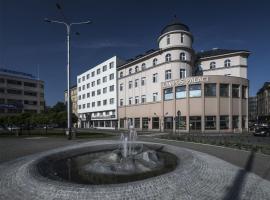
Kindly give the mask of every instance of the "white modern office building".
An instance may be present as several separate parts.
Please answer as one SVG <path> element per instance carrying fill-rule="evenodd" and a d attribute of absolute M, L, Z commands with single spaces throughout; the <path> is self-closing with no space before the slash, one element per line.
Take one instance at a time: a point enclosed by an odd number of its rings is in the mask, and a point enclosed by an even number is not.
<path fill-rule="evenodd" d="M 123 62 L 115 56 L 77 76 L 77 78 L 78 112 L 79 118 L 78 127 L 87 128 L 94 127 L 92 128 L 112 129 L 117 126 L 117 85 L 116 70 L 118 65 L 123 64 Z"/>

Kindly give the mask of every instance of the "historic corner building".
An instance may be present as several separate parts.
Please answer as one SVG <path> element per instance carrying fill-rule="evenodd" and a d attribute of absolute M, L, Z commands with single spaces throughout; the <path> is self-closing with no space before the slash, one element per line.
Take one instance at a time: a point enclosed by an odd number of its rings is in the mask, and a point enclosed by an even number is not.
<path fill-rule="evenodd" d="M 174 21 L 163 28 L 160 35 L 157 40 L 158 44 L 158 49 L 149 51 L 134 58 L 129 60 L 124 64 L 117 68 L 118 78 L 118 127 L 126 130 L 131 123 L 136 129 L 148 130 L 184 132 L 196 131 L 205 132 L 215 132 L 219 131 L 230 132 L 240 132 L 245 131 L 248 127 L 248 94 L 249 82 L 247 78 L 247 58 L 251 52 L 244 50 L 236 50 L 214 49 L 207 51 L 196 52 L 192 47 L 193 41 L 193 36 L 188 26 L 178 21 Z"/>

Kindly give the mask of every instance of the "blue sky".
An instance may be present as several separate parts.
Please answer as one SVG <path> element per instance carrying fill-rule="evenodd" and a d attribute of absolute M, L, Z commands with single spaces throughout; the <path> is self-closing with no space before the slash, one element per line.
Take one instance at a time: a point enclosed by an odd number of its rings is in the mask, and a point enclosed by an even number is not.
<path fill-rule="evenodd" d="M 43 22 L 44 17 L 62 20 L 62 16 L 55 6 L 56 2 L 61 4 L 65 15 L 70 21 L 83 21 L 89 19 L 94 20 L 92 25 L 73 26 L 71 51 L 72 83 L 76 83 L 76 75 L 115 55 L 123 59 L 128 59 L 153 48 L 157 48 L 157 39 L 162 28 L 173 19 L 174 14 L 189 27 L 194 37 L 194 49 L 198 51 L 215 48 L 238 49 L 245 49 L 251 51 L 248 63 L 248 75 L 250 82 L 250 94 L 254 96 L 265 81 L 270 81 L 270 68 L 268 62 L 270 50 L 269 40 L 270 32 L 270 2 L 261 0 L 254 1 L 212 0 L 184 0 L 149 1 L 121 0 L 108 1 L 100 0 L 57 0 L 0 0 L 0 67 L 36 74 L 39 65 L 40 79 L 45 80 L 45 96 L 47 105 L 52 105 L 59 101 L 63 101 L 63 92 L 66 88 L 66 54 L 65 27 L 57 24 L 50 24 Z M 75 34 L 76 31 L 80 32 L 79 36 Z"/>

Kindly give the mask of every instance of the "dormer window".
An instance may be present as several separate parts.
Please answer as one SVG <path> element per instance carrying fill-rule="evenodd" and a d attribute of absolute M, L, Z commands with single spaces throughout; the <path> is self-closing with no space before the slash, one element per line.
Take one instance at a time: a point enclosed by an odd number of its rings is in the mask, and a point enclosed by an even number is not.
<path fill-rule="evenodd" d="M 181 54 L 180 52 L 180 59 L 181 61 L 185 61 L 186 59 L 186 55 L 183 51 Z"/>
<path fill-rule="evenodd" d="M 224 67 L 230 67 L 231 65 L 231 60 L 228 59 L 224 61 Z"/>
<path fill-rule="evenodd" d="M 216 67 L 216 63 L 215 62 L 211 62 L 210 65 L 210 69 L 215 69 Z"/>
<path fill-rule="evenodd" d="M 154 67 L 157 63 L 157 58 L 154 58 L 153 61 L 153 65 Z"/>
<path fill-rule="evenodd" d="M 171 54 L 166 54 L 165 59 L 166 62 L 170 62 L 171 60 Z"/>
<path fill-rule="evenodd" d="M 167 35 L 167 45 L 171 44 L 170 43 L 170 35 Z"/>

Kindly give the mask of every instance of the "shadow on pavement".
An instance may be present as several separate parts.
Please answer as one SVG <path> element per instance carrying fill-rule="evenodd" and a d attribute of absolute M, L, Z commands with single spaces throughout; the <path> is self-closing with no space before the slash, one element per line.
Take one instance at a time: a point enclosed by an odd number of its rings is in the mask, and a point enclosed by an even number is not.
<path fill-rule="evenodd" d="M 244 188 L 245 182 L 246 177 L 251 170 L 253 165 L 254 157 L 255 153 L 256 152 L 252 151 L 249 156 L 244 169 L 242 169 L 238 171 L 232 184 L 229 188 L 228 191 L 223 199 L 224 200 L 240 200 L 242 190 L 243 186 Z"/>

